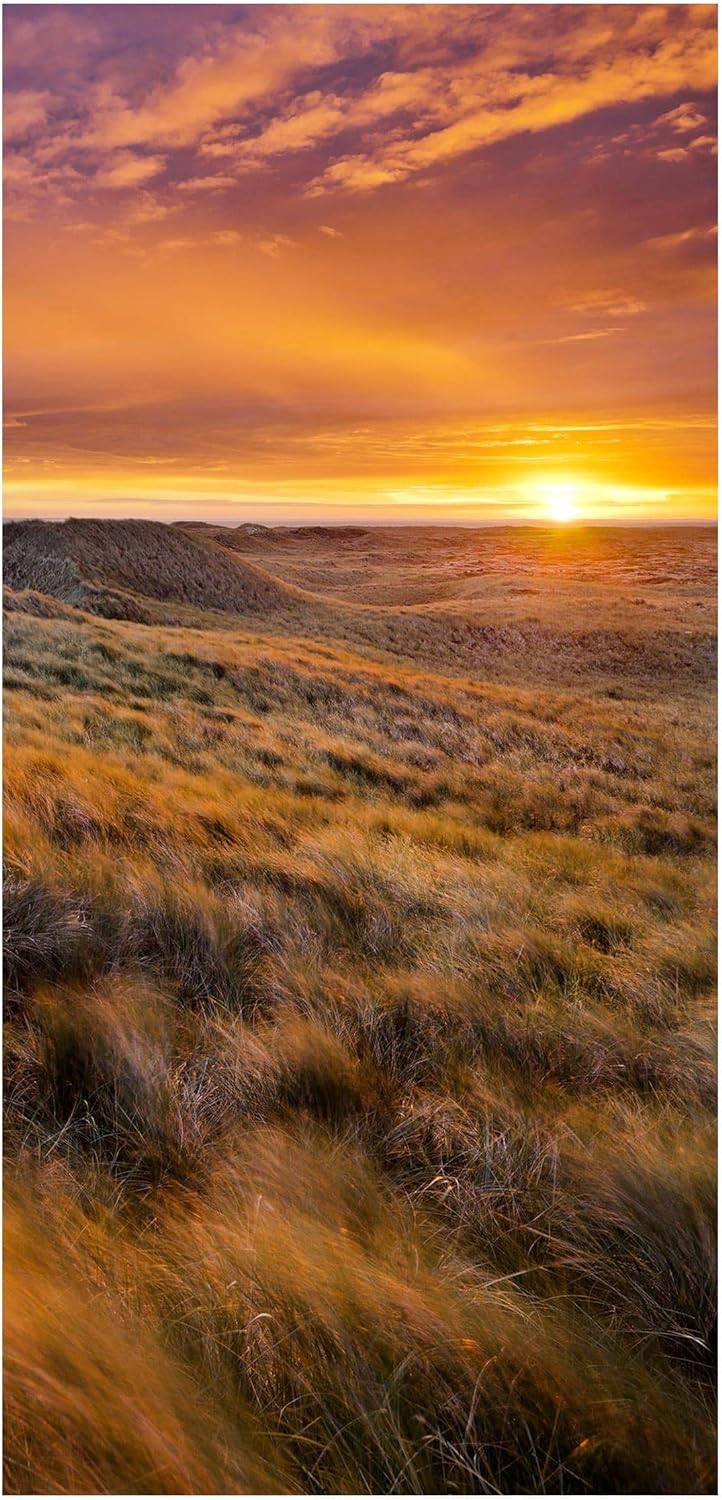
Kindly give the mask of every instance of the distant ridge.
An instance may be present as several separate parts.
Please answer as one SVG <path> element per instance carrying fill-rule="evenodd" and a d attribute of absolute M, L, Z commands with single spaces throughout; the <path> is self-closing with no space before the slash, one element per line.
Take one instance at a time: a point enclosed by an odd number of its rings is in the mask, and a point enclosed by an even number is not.
<path fill-rule="evenodd" d="M 208 535 L 219 536 L 244 534 L 250 536 L 260 535 L 269 536 L 273 535 L 274 529 L 259 523 L 248 522 L 239 524 L 236 528 L 217 523 L 191 520 L 172 521 L 171 525 L 178 530 L 195 532 L 202 532 Z"/>
<path fill-rule="evenodd" d="M 343 543 L 359 541 L 371 535 L 369 528 L 353 525 L 268 526 L 261 523 L 245 522 L 235 527 L 196 521 L 172 522 L 174 527 L 192 534 L 201 534 L 207 539 L 216 540 L 229 550 L 236 550 L 258 541 L 267 544 L 282 546 L 305 540 L 318 542 Z"/>

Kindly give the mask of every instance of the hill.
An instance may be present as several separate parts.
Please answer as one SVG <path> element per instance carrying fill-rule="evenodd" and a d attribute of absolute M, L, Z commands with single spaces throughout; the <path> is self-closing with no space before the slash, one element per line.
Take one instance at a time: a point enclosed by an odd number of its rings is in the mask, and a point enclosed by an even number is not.
<path fill-rule="evenodd" d="M 4 575 L 6 584 L 17 590 L 33 590 L 54 596 L 63 602 L 105 616 L 151 621 L 163 617 L 158 604 L 174 604 L 202 611 L 262 615 L 284 608 L 289 590 L 250 565 L 230 558 L 226 551 L 197 543 L 179 529 L 149 520 L 70 520 L 60 523 L 29 521 L 7 523 L 4 533 Z M 174 613 L 166 611 L 165 618 L 172 619 Z"/>

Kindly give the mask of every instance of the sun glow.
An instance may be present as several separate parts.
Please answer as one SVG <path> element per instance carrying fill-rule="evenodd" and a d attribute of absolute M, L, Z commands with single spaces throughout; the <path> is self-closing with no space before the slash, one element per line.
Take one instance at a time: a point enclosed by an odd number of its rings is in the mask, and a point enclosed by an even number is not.
<path fill-rule="evenodd" d="M 577 501 L 579 487 L 572 483 L 564 481 L 549 481 L 539 484 L 538 489 L 539 497 L 550 520 L 558 524 L 564 524 L 572 522 L 579 518 L 579 511 Z"/>

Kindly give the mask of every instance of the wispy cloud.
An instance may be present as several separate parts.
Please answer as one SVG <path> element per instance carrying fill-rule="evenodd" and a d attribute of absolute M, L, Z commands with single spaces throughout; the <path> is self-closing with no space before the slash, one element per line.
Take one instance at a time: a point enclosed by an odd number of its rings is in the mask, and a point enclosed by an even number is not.
<path fill-rule="evenodd" d="M 571 334 L 563 335 L 539 342 L 554 344 L 569 344 L 586 342 L 609 338 L 623 333 L 624 329 L 620 327 L 609 327 L 582 331 Z"/>
<path fill-rule="evenodd" d="M 14 91 L 5 91 L 3 103 L 3 137 L 7 142 L 21 139 L 35 132 L 46 123 L 53 98 L 51 92 L 26 89 Z"/>
<path fill-rule="evenodd" d="M 277 233 L 262 237 L 257 240 L 257 247 L 263 254 L 271 258 L 276 258 L 283 252 L 289 249 L 293 248 L 295 242 L 292 238 L 284 234 Z"/>
<path fill-rule="evenodd" d="M 686 148 L 676 147 L 660 150 L 655 153 L 658 160 L 676 164 L 686 161 L 688 154 Z"/>
<path fill-rule="evenodd" d="M 717 226 L 713 224 L 704 226 L 692 226 L 687 229 L 659 236 L 651 237 L 646 243 L 660 250 L 676 250 L 689 245 L 709 244 L 717 238 Z"/>
<path fill-rule="evenodd" d="M 206 193 L 215 193 L 236 186 L 236 178 L 217 174 L 196 176 L 178 182 L 177 187 L 180 192 L 191 194 Z"/>
<path fill-rule="evenodd" d="M 596 289 L 589 292 L 582 298 L 571 303 L 571 310 L 578 313 L 614 318 L 635 316 L 645 310 L 646 303 L 637 296 L 614 288 L 609 289 Z"/>
<path fill-rule="evenodd" d="M 658 126 L 668 125 L 675 134 L 687 134 L 698 130 L 707 124 L 706 118 L 693 103 L 688 103 L 681 104 L 659 116 L 655 123 Z"/>
<path fill-rule="evenodd" d="M 119 152 L 114 155 L 103 168 L 96 172 L 94 180 L 96 185 L 103 188 L 118 189 L 134 188 L 159 175 L 165 169 L 166 159 L 161 156 L 150 156 L 138 155 L 128 152 Z"/>

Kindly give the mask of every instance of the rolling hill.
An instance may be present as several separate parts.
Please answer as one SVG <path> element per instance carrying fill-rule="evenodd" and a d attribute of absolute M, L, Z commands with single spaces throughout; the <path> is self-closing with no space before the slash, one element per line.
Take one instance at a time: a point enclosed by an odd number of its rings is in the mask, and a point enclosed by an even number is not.
<path fill-rule="evenodd" d="M 55 596 L 64 603 L 107 616 L 143 620 L 144 610 L 148 622 L 161 617 L 158 605 L 176 605 L 198 611 L 266 615 L 285 606 L 289 590 L 269 578 L 251 564 L 230 558 L 224 550 L 210 546 L 202 547 L 177 528 L 148 520 L 70 520 L 60 523 L 29 521 L 8 523 L 4 535 L 4 580 L 13 590 L 31 590 Z"/>
<path fill-rule="evenodd" d="M 714 533 L 694 531 L 680 547 L 678 531 L 581 530 L 561 538 L 544 531 L 498 532 L 349 528 L 342 544 L 333 528 L 250 528 L 130 521 L 67 521 L 62 523 L 12 522 L 5 527 L 6 607 L 53 612 L 37 595 L 93 614 L 140 623 L 231 628 L 241 620 L 271 634 L 287 632 L 362 649 L 380 660 L 399 660 L 460 676 L 471 673 L 492 680 L 613 689 L 620 679 L 643 693 L 672 688 L 704 693 L 716 670 L 716 638 L 711 617 L 714 594 Z"/>

